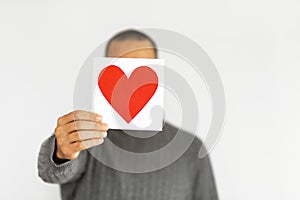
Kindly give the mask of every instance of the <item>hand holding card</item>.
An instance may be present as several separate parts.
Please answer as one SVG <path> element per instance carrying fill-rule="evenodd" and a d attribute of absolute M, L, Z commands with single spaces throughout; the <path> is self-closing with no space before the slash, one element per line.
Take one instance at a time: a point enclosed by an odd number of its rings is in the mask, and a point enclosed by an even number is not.
<path fill-rule="evenodd" d="M 108 124 L 102 122 L 102 116 L 95 113 L 87 112 L 88 111 L 77 110 L 65 115 L 60 117 L 57 122 L 57 126 L 55 129 L 56 147 L 55 153 L 55 157 L 61 160 L 72 160 L 78 157 L 80 151 L 103 143 L 103 139 L 107 136 Z"/>

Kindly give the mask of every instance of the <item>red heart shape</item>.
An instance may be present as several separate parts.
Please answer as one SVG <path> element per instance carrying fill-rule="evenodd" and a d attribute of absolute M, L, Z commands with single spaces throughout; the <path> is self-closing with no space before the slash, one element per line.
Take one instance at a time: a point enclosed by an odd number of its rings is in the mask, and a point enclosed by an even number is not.
<path fill-rule="evenodd" d="M 128 79 L 125 74 L 119 67 L 114 65 L 111 65 L 104 68 L 100 73 L 98 79 L 98 85 L 100 90 L 106 99 L 109 103 L 120 115 L 124 120 L 128 123 L 140 112 L 153 96 L 158 86 L 158 78 L 156 72 L 149 67 L 145 66 L 137 67 L 131 74 Z"/>

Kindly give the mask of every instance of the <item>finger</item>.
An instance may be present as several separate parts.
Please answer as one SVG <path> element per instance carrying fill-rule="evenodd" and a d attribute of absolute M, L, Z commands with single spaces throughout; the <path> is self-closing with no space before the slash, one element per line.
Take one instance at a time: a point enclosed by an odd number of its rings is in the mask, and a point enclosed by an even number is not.
<path fill-rule="evenodd" d="M 98 122 L 82 121 L 75 121 L 64 125 L 60 127 L 59 127 L 62 131 L 64 134 L 69 133 L 76 131 L 86 130 L 95 131 L 107 131 L 108 129 L 108 125 L 105 123 Z"/>
<path fill-rule="evenodd" d="M 57 122 L 58 126 L 61 126 L 74 121 L 79 120 L 92 121 L 96 122 L 100 122 L 102 120 L 102 116 L 96 113 L 94 113 L 86 111 L 81 110 L 77 110 L 63 116 L 59 118 Z"/>
<path fill-rule="evenodd" d="M 81 141 L 73 143 L 71 145 L 75 151 L 81 151 L 85 149 L 86 149 L 102 144 L 104 141 L 104 139 L 91 139 L 89 140 Z"/>
<path fill-rule="evenodd" d="M 73 142 L 86 140 L 93 139 L 101 139 L 106 137 L 107 136 L 107 132 L 105 131 L 76 131 L 69 134 L 68 135 L 68 142 L 72 143 Z"/>
<path fill-rule="evenodd" d="M 64 135 L 66 136 L 57 137 L 56 141 L 59 146 L 61 146 L 65 145 L 79 141 L 82 141 L 92 139 L 101 139 L 107 137 L 107 132 L 105 131 L 74 131 L 74 132 Z"/>

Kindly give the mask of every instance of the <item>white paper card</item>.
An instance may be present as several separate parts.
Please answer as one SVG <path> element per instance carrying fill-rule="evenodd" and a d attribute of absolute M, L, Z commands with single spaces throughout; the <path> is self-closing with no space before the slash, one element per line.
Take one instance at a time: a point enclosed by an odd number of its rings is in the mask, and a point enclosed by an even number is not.
<path fill-rule="evenodd" d="M 92 84 L 94 88 L 94 93 L 92 97 L 92 107 L 93 111 L 103 116 L 103 121 L 108 124 L 110 129 L 135 130 L 141 130 L 162 131 L 163 120 L 164 82 L 164 67 L 165 61 L 161 59 L 120 58 L 108 58 L 98 57 L 94 59 L 93 65 Z M 131 88 L 138 88 L 139 90 L 133 89 Z M 123 73 L 123 76 L 119 75 Z"/>

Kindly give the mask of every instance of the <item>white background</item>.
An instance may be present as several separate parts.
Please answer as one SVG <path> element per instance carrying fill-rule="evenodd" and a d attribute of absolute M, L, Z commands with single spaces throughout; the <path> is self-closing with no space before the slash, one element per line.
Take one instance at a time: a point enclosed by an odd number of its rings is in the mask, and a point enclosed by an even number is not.
<path fill-rule="evenodd" d="M 1 162 L 0 199 L 23 199 L 40 200 L 59 199 L 59 191 L 57 186 L 43 183 L 37 176 L 37 156 L 40 144 L 54 129 L 57 117 L 72 110 L 73 88 L 79 68 L 91 51 L 117 31 L 130 27 L 151 27 L 171 29 L 188 36 L 200 44 L 214 61 L 223 80 L 227 99 L 227 116 L 222 137 L 211 154 L 215 174 L 220 198 L 225 200 L 282 199 L 300 199 L 299 189 L 300 167 L 299 155 L 300 149 L 299 107 L 300 95 L 299 65 L 300 39 L 300 4 L 298 0 L 273 1 L 269 0 L 256 0 L 246 1 L 238 0 L 188 1 L 160 0 L 143 1 L 139 0 L 127 1 L 54 1 L 30 0 L 26 1 L 0 0 L 0 83 L 1 99 L 0 107 L 1 117 Z"/>

